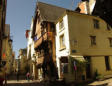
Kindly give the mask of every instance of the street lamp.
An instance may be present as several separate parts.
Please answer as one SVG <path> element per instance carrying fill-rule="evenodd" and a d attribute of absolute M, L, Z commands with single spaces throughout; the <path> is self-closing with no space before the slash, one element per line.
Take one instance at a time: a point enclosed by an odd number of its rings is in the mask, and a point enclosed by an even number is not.
<path fill-rule="evenodd" d="M 13 40 L 11 39 L 8 40 L 9 44 L 12 44 Z"/>

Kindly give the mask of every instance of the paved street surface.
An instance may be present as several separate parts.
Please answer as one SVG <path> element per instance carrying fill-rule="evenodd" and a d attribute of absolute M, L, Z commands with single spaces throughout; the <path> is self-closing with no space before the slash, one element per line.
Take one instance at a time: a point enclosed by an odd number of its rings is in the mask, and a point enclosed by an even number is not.
<path fill-rule="evenodd" d="M 41 82 L 41 83 L 37 80 L 32 81 L 31 79 L 29 82 L 26 80 L 18 80 L 20 81 L 12 80 L 8 80 L 7 82 L 7 86 L 66 86 L 61 84 L 55 83 L 54 83 L 50 85 L 47 83 L 45 83 Z M 109 79 L 108 79 L 100 81 L 95 81 L 87 85 L 71 85 L 74 86 L 112 86 L 112 78 L 111 78 Z M 71 86 L 70 84 L 69 86 Z"/>
<path fill-rule="evenodd" d="M 31 81 L 23 80 L 18 80 L 20 81 L 12 80 L 8 80 L 7 82 L 7 86 L 44 86 L 44 84 L 43 83 L 39 83 L 39 81 L 33 81 L 29 80 Z"/>
<path fill-rule="evenodd" d="M 54 82 L 53 84 L 53 82 L 49 84 L 48 81 L 44 82 L 46 81 L 41 82 L 38 80 L 32 80 L 28 81 L 24 78 L 26 77 L 21 75 L 20 77 L 19 75 L 19 81 L 17 81 L 17 77 L 14 75 L 10 75 L 12 76 L 8 76 L 7 80 L 8 78 L 7 82 L 7 86 L 50 86 L 48 85 L 53 86 L 63 86 L 65 85 L 61 85 L 64 83 L 57 81 L 59 82 Z"/>
<path fill-rule="evenodd" d="M 37 80 L 32 81 L 31 79 L 30 81 L 24 80 L 18 80 L 20 81 L 12 80 L 8 80 L 7 82 L 7 86 L 65 86 L 57 83 L 56 84 L 54 83 L 48 84 L 47 82 L 43 83 L 45 82 L 40 82 Z"/>
<path fill-rule="evenodd" d="M 108 79 L 100 81 L 95 81 L 89 84 L 89 86 L 112 86 L 112 78 Z"/>

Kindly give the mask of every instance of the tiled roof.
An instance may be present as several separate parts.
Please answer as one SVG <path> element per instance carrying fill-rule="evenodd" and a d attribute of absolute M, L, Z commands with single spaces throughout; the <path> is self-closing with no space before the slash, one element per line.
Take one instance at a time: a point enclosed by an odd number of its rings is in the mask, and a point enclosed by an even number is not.
<path fill-rule="evenodd" d="M 95 15 L 99 16 L 103 19 L 112 27 L 112 0 L 96 0 L 96 5 L 95 6 L 92 14 Z"/>
<path fill-rule="evenodd" d="M 43 20 L 44 21 L 55 22 L 57 18 L 58 19 L 66 10 L 67 9 L 59 7 L 52 5 L 41 2 L 38 2 L 37 5 L 40 11 L 40 14 Z"/>

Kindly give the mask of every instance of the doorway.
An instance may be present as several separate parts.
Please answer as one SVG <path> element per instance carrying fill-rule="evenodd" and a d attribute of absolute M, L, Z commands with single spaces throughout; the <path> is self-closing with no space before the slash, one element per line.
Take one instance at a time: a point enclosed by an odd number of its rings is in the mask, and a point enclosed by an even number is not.
<path fill-rule="evenodd" d="M 89 79 L 91 78 L 91 56 L 84 56 L 85 60 L 87 61 L 86 66 L 86 78 Z"/>

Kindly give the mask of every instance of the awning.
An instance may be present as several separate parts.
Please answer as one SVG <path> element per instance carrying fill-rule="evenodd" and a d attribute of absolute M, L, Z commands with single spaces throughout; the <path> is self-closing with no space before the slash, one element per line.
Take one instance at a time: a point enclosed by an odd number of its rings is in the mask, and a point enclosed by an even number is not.
<path fill-rule="evenodd" d="M 84 62 L 86 61 L 83 56 L 76 56 L 72 55 L 69 57 L 71 57 L 79 61 Z"/>

